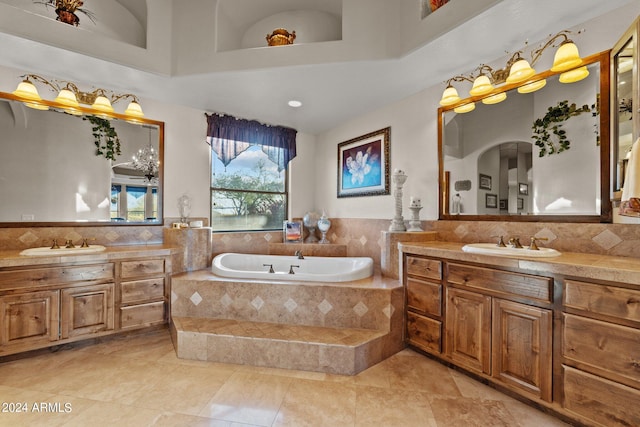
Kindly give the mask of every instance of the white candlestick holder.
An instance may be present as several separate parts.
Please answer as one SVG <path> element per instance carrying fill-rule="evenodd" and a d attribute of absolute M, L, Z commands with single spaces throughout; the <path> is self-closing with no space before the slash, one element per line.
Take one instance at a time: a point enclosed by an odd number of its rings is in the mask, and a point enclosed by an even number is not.
<path fill-rule="evenodd" d="M 410 206 L 409 209 L 410 209 L 412 213 L 412 217 L 410 221 L 409 222 L 409 227 L 406 231 L 413 232 L 419 232 L 424 231 L 421 227 L 421 222 L 419 218 L 419 213 L 422 208 L 422 206 Z"/>

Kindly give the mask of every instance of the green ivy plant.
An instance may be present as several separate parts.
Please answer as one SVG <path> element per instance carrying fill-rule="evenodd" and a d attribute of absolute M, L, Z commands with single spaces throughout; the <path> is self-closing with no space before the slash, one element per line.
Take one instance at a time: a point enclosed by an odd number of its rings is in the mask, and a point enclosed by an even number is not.
<path fill-rule="evenodd" d="M 121 146 L 119 138 L 116 131 L 111 124 L 109 120 L 92 115 L 90 116 L 84 116 L 82 120 L 88 120 L 93 125 L 92 129 L 97 156 L 101 155 L 108 159 L 116 161 L 116 156 L 121 155 Z"/>
<path fill-rule="evenodd" d="M 546 155 L 558 154 L 570 148 L 570 142 L 567 137 L 566 131 L 562 128 L 564 122 L 570 118 L 590 111 L 594 117 L 598 114 L 595 103 L 590 106 L 585 104 L 581 107 L 577 107 L 575 103 L 569 104 L 568 100 L 558 102 L 557 106 L 549 107 L 544 117 L 535 120 L 532 127 L 533 131 L 532 137 L 536 146 L 540 147 L 539 157 L 543 157 Z M 599 146 L 599 135 L 596 142 Z M 554 140 L 550 135 L 555 135 Z"/>

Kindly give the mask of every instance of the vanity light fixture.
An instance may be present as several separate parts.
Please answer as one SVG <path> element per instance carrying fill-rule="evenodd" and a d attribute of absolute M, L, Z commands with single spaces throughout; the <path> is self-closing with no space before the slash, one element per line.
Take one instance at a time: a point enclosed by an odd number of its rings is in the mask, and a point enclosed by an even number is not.
<path fill-rule="evenodd" d="M 515 52 L 509 59 L 504 68 L 495 70 L 486 64 L 482 64 L 468 76 L 460 75 L 450 78 L 446 83 L 446 87 L 439 104 L 444 107 L 452 106 L 462 101 L 452 82 L 470 81 L 473 85 L 469 92 L 470 97 L 481 98 L 484 104 L 494 104 L 506 100 L 506 93 L 492 94 L 497 86 L 505 83 L 514 84 L 526 82 L 534 76 L 536 72 L 533 66 L 548 47 L 557 47 L 557 41 L 562 40 L 554 57 L 554 61 L 551 71 L 562 72 L 559 78 L 560 82 L 565 83 L 577 82 L 587 77 L 589 73 L 585 66 L 581 67 L 582 62 L 575 44 L 568 38 L 569 30 L 563 30 L 553 36 L 543 45 L 531 53 L 531 62 L 522 57 L 522 51 Z M 518 88 L 518 92 L 523 94 L 533 92 L 540 89 L 546 85 L 546 80 L 541 79 L 526 84 Z M 460 112 L 471 111 L 468 103 L 453 110 Z"/>
<path fill-rule="evenodd" d="M 97 116 L 108 119 L 114 117 L 115 112 L 112 104 L 128 97 L 131 101 L 124 113 L 128 121 L 137 122 L 145 116 L 136 96 L 132 94 L 118 94 L 112 93 L 109 97 L 106 90 L 99 88 L 89 92 L 83 92 L 73 83 L 54 80 L 50 81 L 40 76 L 33 74 L 22 75 L 23 80 L 12 94 L 18 98 L 28 107 L 47 111 L 50 107 L 59 108 L 68 113 L 76 115 L 82 115 L 81 104 L 89 106 Z M 53 101 L 44 101 L 40 96 L 34 82 L 43 83 L 59 94 Z"/>

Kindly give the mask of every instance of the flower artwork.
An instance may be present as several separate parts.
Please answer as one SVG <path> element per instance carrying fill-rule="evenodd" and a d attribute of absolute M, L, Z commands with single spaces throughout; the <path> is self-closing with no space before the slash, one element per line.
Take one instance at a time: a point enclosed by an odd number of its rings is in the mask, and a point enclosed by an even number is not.
<path fill-rule="evenodd" d="M 390 128 L 386 128 L 339 144 L 338 149 L 338 197 L 362 196 L 366 195 L 389 194 L 389 140 Z"/>

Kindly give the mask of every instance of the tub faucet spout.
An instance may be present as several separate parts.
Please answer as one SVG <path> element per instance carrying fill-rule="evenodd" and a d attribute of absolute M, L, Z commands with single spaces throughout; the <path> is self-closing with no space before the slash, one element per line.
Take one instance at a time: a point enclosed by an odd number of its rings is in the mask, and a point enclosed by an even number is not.
<path fill-rule="evenodd" d="M 266 266 L 270 267 L 268 272 L 271 273 L 275 273 L 274 268 L 273 270 L 273 265 L 271 264 L 263 264 L 263 266 L 265 266 L 266 268 Z"/>
<path fill-rule="evenodd" d="M 300 250 L 296 250 L 294 255 L 299 259 L 304 259 L 304 257 L 301 251 Z"/>

